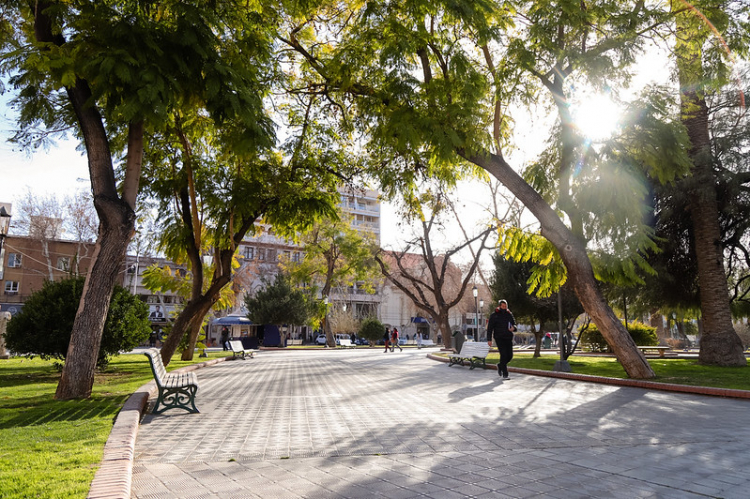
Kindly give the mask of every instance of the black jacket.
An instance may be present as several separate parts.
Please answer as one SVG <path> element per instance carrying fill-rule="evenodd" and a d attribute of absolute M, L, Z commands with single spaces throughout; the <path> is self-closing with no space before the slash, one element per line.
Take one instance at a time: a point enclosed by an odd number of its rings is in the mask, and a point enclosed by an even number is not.
<path fill-rule="evenodd" d="M 494 337 L 496 341 L 501 340 L 508 340 L 513 338 L 513 333 L 509 329 L 510 325 L 515 326 L 516 323 L 513 315 L 509 310 L 499 309 L 490 315 L 488 323 L 488 335 Z"/>

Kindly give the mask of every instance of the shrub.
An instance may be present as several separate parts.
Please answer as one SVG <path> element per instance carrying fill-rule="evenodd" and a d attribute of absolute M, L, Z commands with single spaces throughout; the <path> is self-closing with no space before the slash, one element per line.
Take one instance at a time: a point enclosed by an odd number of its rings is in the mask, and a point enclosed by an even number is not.
<path fill-rule="evenodd" d="M 37 355 L 46 360 L 51 359 L 64 360 L 67 352 L 74 320 L 82 293 L 84 282 L 84 277 L 76 277 L 53 282 L 45 282 L 41 290 L 33 293 L 25 303 L 21 311 L 8 323 L 5 338 L 7 347 L 15 353 L 32 357 Z M 97 363 L 100 368 L 106 366 L 110 357 L 122 350 L 130 350 L 148 338 L 151 331 L 148 315 L 148 306 L 122 286 L 115 286 L 103 332 Z"/>
<path fill-rule="evenodd" d="M 738 324 L 740 325 L 735 325 L 735 329 L 745 349 L 750 348 L 750 325 L 746 324 Z"/>
<path fill-rule="evenodd" d="M 385 330 L 385 326 L 377 318 L 367 318 L 362 321 L 357 335 L 364 338 L 372 343 L 375 342 L 383 337 Z"/>
<path fill-rule="evenodd" d="M 627 330 L 637 345 L 646 346 L 653 346 L 658 345 L 658 339 L 656 333 L 656 328 L 637 322 L 632 322 L 627 324 Z M 588 328 L 583 334 L 581 344 L 593 352 L 611 352 L 610 346 L 606 341 L 594 323 L 591 323 Z"/>

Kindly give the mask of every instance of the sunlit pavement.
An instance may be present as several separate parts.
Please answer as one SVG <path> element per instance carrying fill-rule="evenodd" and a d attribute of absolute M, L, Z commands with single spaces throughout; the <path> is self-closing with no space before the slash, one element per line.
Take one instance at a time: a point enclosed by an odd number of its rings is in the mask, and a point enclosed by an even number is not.
<path fill-rule="evenodd" d="M 471 369 L 427 360 L 425 354 L 436 349 L 410 349 L 385 354 L 381 347 L 350 350 L 259 352 L 255 359 L 224 362 L 197 371 L 200 384 L 197 399 L 200 415 L 173 409 L 159 416 L 145 415 L 137 437 L 132 489 L 133 497 L 148 498 L 232 497 L 293 498 L 433 498 L 574 497 L 747 498 L 750 490 L 750 401 L 653 391 L 515 374 L 510 381 L 501 381 L 494 370 Z"/>

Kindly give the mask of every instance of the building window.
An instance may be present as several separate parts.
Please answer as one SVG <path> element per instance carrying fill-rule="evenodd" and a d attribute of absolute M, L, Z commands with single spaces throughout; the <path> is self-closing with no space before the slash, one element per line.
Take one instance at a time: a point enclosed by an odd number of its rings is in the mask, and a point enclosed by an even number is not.
<path fill-rule="evenodd" d="M 299 262 L 300 260 L 300 252 L 296 251 L 294 252 L 293 252 L 291 260 L 293 261 L 291 262 Z"/>
<path fill-rule="evenodd" d="M 57 261 L 57 269 L 66 272 L 70 270 L 70 257 L 59 257 Z"/>
<path fill-rule="evenodd" d="M 276 250 L 274 249 L 268 249 L 267 252 L 267 258 L 269 261 L 273 261 L 276 260 Z"/>
<path fill-rule="evenodd" d="M 5 281 L 5 294 L 17 294 L 19 290 L 19 282 L 17 281 Z"/>
<path fill-rule="evenodd" d="M 9 253 L 8 260 L 8 267 L 11 268 L 17 268 L 21 267 L 22 259 L 22 255 L 19 253 Z"/>
<path fill-rule="evenodd" d="M 246 246 L 245 249 L 244 254 L 244 258 L 249 260 L 253 260 L 255 256 L 254 252 L 255 248 L 251 246 Z"/>
<path fill-rule="evenodd" d="M 265 249 L 261 248 L 259 248 L 258 251 L 258 260 L 262 260 L 261 261 L 265 260 L 266 254 Z"/>

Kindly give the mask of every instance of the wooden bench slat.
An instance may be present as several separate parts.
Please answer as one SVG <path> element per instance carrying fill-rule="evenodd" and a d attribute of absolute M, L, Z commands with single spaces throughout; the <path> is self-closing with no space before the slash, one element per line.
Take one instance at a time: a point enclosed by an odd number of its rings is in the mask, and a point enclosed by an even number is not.
<path fill-rule="evenodd" d="M 254 354 L 253 350 L 249 349 L 245 349 L 240 340 L 235 340 L 229 341 L 230 350 L 232 351 L 233 357 L 240 356 L 243 360 L 247 357 L 253 358 Z"/>
<path fill-rule="evenodd" d="M 486 358 L 491 347 L 486 343 L 482 342 L 464 342 L 459 353 L 449 354 L 449 367 L 455 364 L 459 364 L 464 365 L 464 361 L 468 361 L 471 365 L 470 370 L 481 364 L 484 367 L 486 367 Z"/>

